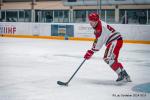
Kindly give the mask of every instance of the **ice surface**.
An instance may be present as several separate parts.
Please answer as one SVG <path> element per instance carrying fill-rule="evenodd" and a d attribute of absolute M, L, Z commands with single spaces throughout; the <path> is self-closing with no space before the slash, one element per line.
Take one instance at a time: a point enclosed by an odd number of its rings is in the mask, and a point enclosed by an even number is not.
<path fill-rule="evenodd" d="M 92 57 L 92 59 L 85 62 L 79 71 L 70 83 L 68 87 L 63 87 L 56 84 L 58 80 L 66 82 L 75 71 L 83 60 L 83 56 L 87 50 L 91 48 L 92 42 L 78 41 L 56 40 L 28 39 L 6 38 L 0 38 L 0 100 L 150 100 L 150 45 L 134 44 L 125 44 L 121 50 L 119 59 L 122 63 L 129 74 L 133 82 L 129 83 L 119 84 L 115 82 L 117 75 L 111 69 L 102 59 L 104 53 L 105 47 L 104 47 Z"/>

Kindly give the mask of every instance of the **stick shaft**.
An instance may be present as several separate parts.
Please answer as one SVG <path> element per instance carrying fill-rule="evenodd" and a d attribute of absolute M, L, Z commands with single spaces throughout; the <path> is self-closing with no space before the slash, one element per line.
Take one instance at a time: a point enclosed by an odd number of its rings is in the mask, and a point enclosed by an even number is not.
<path fill-rule="evenodd" d="M 67 83 L 68 84 L 72 79 L 81 67 L 86 60 L 87 59 L 84 59 L 78 68 L 70 78 Z"/>

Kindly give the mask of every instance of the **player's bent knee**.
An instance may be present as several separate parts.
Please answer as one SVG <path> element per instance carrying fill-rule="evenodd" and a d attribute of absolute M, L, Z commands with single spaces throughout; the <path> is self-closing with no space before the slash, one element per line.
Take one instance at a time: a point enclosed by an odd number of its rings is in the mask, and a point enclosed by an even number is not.
<path fill-rule="evenodd" d="M 107 64 L 111 66 L 115 61 L 114 59 L 107 58 L 103 58 L 103 59 Z"/>
<path fill-rule="evenodd" d="M 108 59 L 104 58 L 103 59 L 105 63 L 109 64 L 109 63 Z"/>

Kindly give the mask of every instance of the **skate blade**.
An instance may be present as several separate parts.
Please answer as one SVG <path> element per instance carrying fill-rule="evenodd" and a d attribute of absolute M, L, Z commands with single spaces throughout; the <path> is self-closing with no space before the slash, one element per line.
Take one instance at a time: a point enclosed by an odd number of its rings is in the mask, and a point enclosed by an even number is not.
<path fill-rule="evenodd" d="M 120 81 L 116 81 L 118 85 L 119 83 L 120 85 L 123 84 L 130 82 L 132 82 L 131 79 L 124 78 L 124 79 Z"/>
<path fill-rule="evenodd" d="M 128 82 L 132 82 L 132 80 L 130 78 L 126 78 L 127 83 Z"/>

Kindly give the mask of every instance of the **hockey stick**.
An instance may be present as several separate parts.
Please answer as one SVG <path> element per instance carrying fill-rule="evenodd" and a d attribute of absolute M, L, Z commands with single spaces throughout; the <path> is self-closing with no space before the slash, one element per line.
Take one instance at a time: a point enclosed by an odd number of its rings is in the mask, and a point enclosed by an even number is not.
<path fill-rule="evenodd" d="M 84 59 L 78 68 L 70 78 L 67 82 L 57 81 L 58 86 L 59 85 L 68 86 L 69 83 L 78 71 L 86 60 L 87 59 Z"/>

